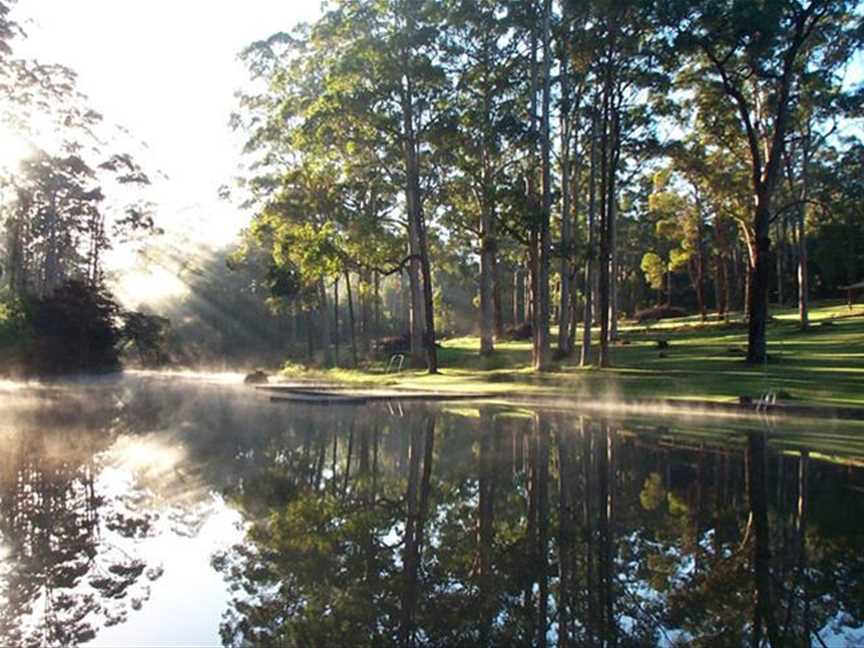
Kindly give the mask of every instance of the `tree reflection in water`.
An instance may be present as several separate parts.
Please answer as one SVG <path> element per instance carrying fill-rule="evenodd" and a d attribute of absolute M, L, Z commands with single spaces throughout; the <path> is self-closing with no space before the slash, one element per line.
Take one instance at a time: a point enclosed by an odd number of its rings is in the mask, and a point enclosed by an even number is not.
<path fill-rule="evenodd" d="M 235 497 L 255 517 L 247 541 L 213 560 L 235 593 L 221 630 L 226 645 L 554 645 L 566 646 L 727 645 L 806 645 L 851 637 L 864 619 L 861 505 L 852 487 L 860 488 L 860 470 L 812 462 L 808 452 L 778 454 L 768 450 L 764 431 L 740 435 L 731 446 L 677 444 L 664 430 L 625 431 L 612 424 L 543 413 L 522 414 L 487 408 L 449 412 L 417 408 L 400 417 L 369 410 L 347 410 L 324 429 L 313 415 L 303 420 L 299 452 L 271 450 L 273 461 L 259 478 L 283 487 L 265 510 L 256 503 L 259 493 L 272 493 L 275 487 L 248 481 Z M 330 453 L 330 470 L 323 470 L 325 449 Z M 813 498 L 832 504 L 814 509 Z"/>
<path fill-rule="evenodd" d="M 863 636 L 864 607 L 864 477 L 859 458 L 833 464 L 802 444 L 762 430 L 707 435 L 683 423 L 676 429 L 582 418 L 568 413 L 495 408 L 275 407 L 238 390 L 124 381 L 95 399 L 74 390 L 45 401 L 25 398 L 0 425 L 4 449 L 0 459 L 0 645 L 72 645 L 87 642 L 106 626 L 123 622 L 146 602 L 158 570 L 139 556 L 167 515 L 174 515 L 192 537 L 201 522 L 195 515 L 202 502 L 221 493 L 246 519 L 244 539 L 211 558 L 228 588 L 227 609 L 213 610 L 224 645 L 325 646 L 648 646 L 845 645 Z M 166 470 L 145 478 L 164 451 L 143 452 L 135 483 L 111 483 L 111 459 L 126 449 L 140 454 L 151 445 L 173 452 Z M 169 643 L 173 619 L 157 632 Z"/>
<path fill-rule="evenodd" d="M 135 556 L 124 541 L 149 534 L 151 515 L 131 513 L 118 500 L 103 494 L 97 484 L 99 470 L 93 457 L 107 448 L 116 436 L 108 429 L 115 417 L 113 408 L 92 407 L 86 401 L 71 396 L 63 398 L 61 408 L 46 408 L 40 399 L 26 400 L 5 408 L 6 419 L 0 431 L 4 446 L 0 461 L 0 569 L 0 645 L 36 646 L 77 645 L 94 637 L 99 627 L 124 622 L 130 608 L 140 607 L 149 595 L 148 581 L 158 577 L 158 570 L 146 571 L 147 565 Z"/>

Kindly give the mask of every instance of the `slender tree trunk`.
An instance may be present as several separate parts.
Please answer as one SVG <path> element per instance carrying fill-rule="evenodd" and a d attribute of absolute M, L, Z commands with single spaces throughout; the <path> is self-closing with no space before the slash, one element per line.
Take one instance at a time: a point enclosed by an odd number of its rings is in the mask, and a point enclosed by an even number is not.
<path fill-rule="evenodd" d="M 532 15 L 530 55 L 530 121 L 529 126 L 530 138 L 529 167 L 527 187 L 530 225 L 528 258 L 530 289 L 530 305 L 532 344 L 532 364 L 535 370 L 539 367 L 541 352 L 540 334 L 542 313 L 540 289 L 540 249 L 541 241 L 540 226 L 542 205 L 538 195 L 536 179 L 538 170 L 542 163 L 538 164 L 537 142 L 540 135 L 538 124 L 538 93 L 540 87 L 538 53 L 539 46 L 537 33 L 536 4 L 531 2 Z"/>
<path fill-rule="evenodd" d="M 768 299 L 770 276 L 770 239 L 769 235 L 770 211 L 767 194 L 763 193 L 757 201 L 755 224 L 755 240 L 752 249 L 752 271 L 749 283 L 748 308 L 749 315 L 747 360 L 751 363 L 760 364 L 767 360 L 767 348 L 766 335 L 768 315 Z"/>
<path fill-rule="evenodd" d="M 380 282 L 380 275 L 376 270 L 373 274 L 373 281 L 374 291 L 373 296 L 374 300 L 373 307 L 373 327 L 372 336 L 376 340 L 382 335 L 381 326 L 381 305 Z"/>
<path fill-rule="evenodd" d="M 349 271 L 345 271 L 346 294 L 349 316 L 350 337 L 352 354 L 353 367 L 357 369 L 358 363 L 358 353 L 356 335 L 356 327 L 351 284 Z"/>
<path fill-rule="evenodd" d="M 570 333 L 571 307 L 571 288 L 573 233 L 571 182 L 571 148 L 573 116 L 570 107 L 570 83 L 568 66 L 570 57 L 569 16 L 566 3 L 563 17 L 565 34 L 563 39 L 559 73 L 561 89 L 561 205 L 561 259 L 560 270 L 561 284 L 559 314 L 558 353 L 563 357 L 569 356 L 572 352 Z"/>
<path fill-rule="evenodd" d="M 797 269 L 798 287 L 798 299 L 799 321 L 802 329 L 807 329 L 809 326 L 809 294 L 808 263 L 807 241 L 806 234 L 806 206 L 802 205 L 801 212 L 799 216 L 797 225 L 798 231 L 798 265 Z"/>
<path fill-rule="evenodd" d="M 698 217 L 697 230 L 696 253 L 696 264 L 697 274 L 696 289 L 697 303 L 699 308 L 701 321 L 706 323 L 707 319 L 705 292 L 705 276 L 706 272 L 703 245 L 703 224 L 701 210 Z"/>
<path fill-rule="evenodd" d="M 619 308 L 618 279 L 619 266 L 618 259 L 617 230 L 617 196 L 614 189 L 610 199 L 609 206 L 610 216 L 609 221 L 610 233 L 609 237 L 610 247 L 610 307 L 609 341 L 612 342 L 618 338 L 618 324 Z M 613 187 L 615 186 L 614 177 L 610 181 Z"/>
<path fill-rule="evenodd" d="M 411 280 L 411 269 L 409 264 L 404 273 L 400 273 L 401 299 L 401 329 L 402 333 L 410 338 L 414 337 L 414 319 L 413 300 L 414 298 L 412 288 L 413 284 Z"/>
<path fill-rule="evenodd" d="M 319 278 L 319 302 L 320 326 L 323 351 L 324 351 L 324 364 L 328 367 L 333 366 L 333 359 L 331 345 L 331 337 L 330 314 L 327 301 L 327 295 L 324 278 Z"/>
<path fill-rule="evenodd" d="M 750 314 L 750 296 L 753 271 L 752 260 L 749 256 L 745 259 L 742 253 L 740 266 L 741 294 L 743 297 L 742 303 L 743 307 L 744 316 L 749 322 Z"/>
<path fill-rule="evenodd" d="M 537 361 L 539 354 L 539 340 L 538 335 L 540 324 L 540 311 L 539 306 L 540 296 L 540 288 L 539 231 L 535 228 L 529 234 L 528 274 L 530 286 L 530 307 L 532 342 L 532 364 L 536 371 Z"/>
<path fill-rule="evenodd" d="M 337 277 L 334 282 L 333 293 L 333 299 L 334 305 L 333 309 L 334 317 L 334 332 L 333 339 L 334 347 L 335 365 L 339 367 L 340 359 L 340 337 L 339 314 L 339 280 Z"/>
<path fill-rule="evenodd" d="M 517 264 L 513 272 L 513 325 L 514 329 L 524 323 L 525 319 L 524 307 L 525 305 L 524 284 L 522 272 Z"/>
<path fill-rule="evenodd" d="M 596 135 L 597 119 L 595 113 L 592 117 L 590 155 L 589 186 L 587 226 L 587 238 L 588 248 L 585 269 L 584 293 L 585 297 L 580 365 L 585 367 L 591 364 L 591 331 L 593 323 L 593 303 L 594 293 L 593 288 L 594 278 L 593 269 L 596 256 L 595 246 L 596 190 L 597 144 Z"/>
<path fill-rule="evenodd" d="M 44 297 L 51 294 L 58 284 L 57 280 L 59 273 L 59 252 L 57 238 L 57 232 L 56 193 L 52 187 L 49 191 L 49 204 L 47 212 L 48 220 L 44 259 L 42 264 L 41 281 L 39 295 Z"/>
<path fill-rule="evenodd" d="M 428 337 L 432 330 L 427 326 L 424 332 L 424 324 L 434 314 L 425 312 L 427 308 L 431 308 L 431 285 L 428 276 L 428 262 L 421 199 L 419 149 L 419 144 L 415 127 L 415 115 L 413 78 L 404 74 L 401 87 L 402 135 L 402 150 L 405 169 L 405 191 L 409 236 L 409 247 L 411 258 L 409 265 L 409 273 L 411 288 L 411 347 L 412 363 L 421 366 L 425 349 L 428 355 Z M 409 16 L 407 32 L 412 33 L 415 25 Z M 436 371 L 436 367 L 429 367 L 427 358 L 427 368 L 432 372 Z M 403 57 L 407 60 L 411 54 L 406 52 Z"/>
<path fill-rule="evenodd" d="M 551 230 L 550 223 L 552 204 L 551 173 L 551 136 L 550 132 L 551 110 L 551 15 L 552 11 L 551 0 L 544 0 L 543 12 L 543 87 L 541 137 L 541 145 L 542 205 L 539 232 L 539 303 L 537 341 L 537 350 L 534 360 L 534 368 L 539 371 L 549 370 L 550 358 L 549 340 L 550 336 L 550 303 Z"/>
<path fill-rule="evenodd" d="M 698 258 L 693 261 L 691 280 L 693 286 L 701 322 L 707 321 L 707 316 L 705 300 L 705 289 L 704 270 L 701 259 Z"/>
<path fill-rule="evenodd" d="M 732 310 L 733 296 L 733 290 L 732 279 L 730 276 L 729 264 L 725 256 L 721 260 L 724 285 L 724 300 L 725 304 L 724 319 L 728 320 L 729 316 L 729 311 Z"/>
<path fill-rule="evenodd" d="M 438 369 L 436 339 L 434 322 L 433 299 L 433 289 L 425 227 L 421 211 L 422 271 L 424 292 L 425 338 L 424 336 L 427 369 L 429 374 L 438 374 Z"/>
<path fill-rule="evenodd" d="M 603 94 L 603 100 L 601 126 L 600 166 L 601 170 L 600 211 L 600 250 L 598 296 L 598 305 L 600 317 L 600 347 L 598 357 L 598 366 L 604 369 L 610 365 L 609 356 L 610 284 L 609 274 L 611 258 L 609 191 L 609 159 L 610 155 L 609 126 L 611 84 L 608 78 L 610 73 L 606 71 L 607 79 Z"/>
<path fill-rule="evenodd" d="M 807 329 L 809 325 L 809 289 L 807 240 L 806 231 L 806 219 L 809 195 L 810 130 L 808 126 L 807 136 L 805 139 L 802 160 L 800 203 L 799 212 L 796 225 L 797 229 L 798 257 L 797 270 L 799 322 L 802 329 Z"/>
<path fill-rule="evenodd" d="M 578 285 L 579 281 L 577 277 L 577 272 L 572 272 L 570 283 L 571 285 L 570 290 L 571 302 L 570 306 L 571 310 L 570 324 L 568 333 L 569 337 L 569 346 L 572 354 L 576 347 L 577 326 L 579 322 L 579 312 L 580 304 L 578 294 Z"/>
<path fill-rule="evenodd" d="M 725 319 L 728 306 L 726 299 L 727 288 L 726 283 L 727 279 L 725 275 L 725 260 L 721 252 L 715 256 L 715 300 L 718 320 Z"/>
<path fill-rule="evenodd" d="M 785 295 L 784 296 L 783 281 L 784 265 L 783 261 L 784 251 L 783 229 L 781 223 L 777 223 L 775 227 L 775 247 L 774 256 L 776 275 L 777 303 L 778 307 L 783 308 Z"/>
<path fill-rule="evenodd" d="M 499 338 L 503 336 L 504 330 L 504 318 L 502 306 L 502 286 L 503 282 L 501 276 L 501 264 L 497 254 L 497 242 L 496 245 L 496 251 L 493 260 L 493 303 L 495 331 L 495 336 Z"/>
<path fill-rule="evenodd" d="M 21 220 L 20 215 L 16 214 L 12 219 L 7 226 L 7 234 L 9 257 L 8 279 L 7 280 L 10 291 L 15 295 L 21 296 L 23 289 L 23 241 Z"/>
<path fill-rule="evenodd" d="M 307 358 L 310 363 L 315 361 L 315 341 L 314 330 L 311 321 L 311 313 L 307 310 L 303 310 L 303 320 L 307 343 Z"/>
<path fill-rule="evenodd" d="M 424 318 L 423 307 L 424 303 L 421 270 L 421 265 L 419 257 L 419 239 L 418 226 L 413 217 L 409 215 L 409 231 L 410 253 L 412 257 L 409 263 L 407 271 L 409 282 L 410 302 L 409 317 L 410 349 L 413 366 L 421 366 L 423 362 L 423 326 Z"/>
<path fill-rule="evenodd" d="M 494 350 L 495 311 L 494 306 L 494 277 L 495 255 L 494 214 L 488 201 L 484 199 L 481 218 L 480 316 L 481 342 L 480 355 L 485 356 L 491 355 Z"/>
<path fill-rule="evenodd" d="M 364 356 L 368 356 L 370 349 L 370 330 L 371 326 L 370 319 L 370 293 L 369 289 L 370 285 L 370 272 L 367 270 L 362 270 L 358 275 L 360 313 L 360 332 L 358 350 Z"/>

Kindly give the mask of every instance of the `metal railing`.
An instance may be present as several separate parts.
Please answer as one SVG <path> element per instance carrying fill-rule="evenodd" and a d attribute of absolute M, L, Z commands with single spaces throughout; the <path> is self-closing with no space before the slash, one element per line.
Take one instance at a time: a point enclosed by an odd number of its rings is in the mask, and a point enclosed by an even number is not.
<path fill-rule="evenodd" d="M 396 362 L 398 359 L 398 365 L 396 365 L 396 373 L 401 373 L 404 365 L 405 359 L 405 355 L 401 353 L 392 355 L 388 363 L 387 368 L 385 373 L 389 374 L 393 369 Z"/>
<path fill-rule="evenodd" d="M 756 404 L 756 412 L 768 411 L 769 407 L 776 405 L 777 399 L 777 394 L 775 390 L 768 390 L 760 396 Z"/>

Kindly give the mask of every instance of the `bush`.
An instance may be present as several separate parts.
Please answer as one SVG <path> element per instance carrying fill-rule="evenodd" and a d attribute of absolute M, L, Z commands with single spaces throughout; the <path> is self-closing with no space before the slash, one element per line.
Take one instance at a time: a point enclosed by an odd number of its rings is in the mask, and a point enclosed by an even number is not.
<path fill-rule="evenodd" d="M 503 333 L 503 339 L 515 341 L 529 340 L 533 337 L 532 329 L 532 325 L 530 322 L 526 322 L 517 326 L 508 326 Z"/>
<path fill-rule="evenodd" d="M 634 319 L 640 324 L 646 321 L 679 318 L 687 316 L 687 312 L 683 309 L 671 306 L 657 306 L 659 307 L 649 308 L 635 312 Z"/>
<path fill-rule="evenodd" d="M 27 372 L 39 375 L 49 375 L 93 371 L 114 371 L 120 368 L 118 346 L 121 338 L 118 324 L 120 309 L 109 292 L 102 286 L 90 286 L 78 280 L 71 280 L 61 286 L 50 296 L 33 300 L 29 306 L 30 324 L 33 335 Z"/>
<path fill-rule="evenodd" d="M 47 376 L 83 372 L 104 372 L 120 370 L 120 347 L 133 354 L 139 365 L 146 367 L 161 367 L 171 363 L 171 328 L 169 320 L 157 316 L 122 310 L 108 290 L 101 286 L 91 286 L 78 280 L 69 280 L 48 297 L 21 299 L 0 293 L 0 376 Z"/>
<path fill-rule="evenodd" d="M 32 341 L 32 332 L 25 302 L 9 295 L 0 295 L 0 375 L 9 376 L 20 373 L 27 354 L 26 352 Z"/>
<path fill-rule="evenodd" d="M 129 311 L 122 314 L 123 323 L 122 336 L 125 342 L 125 350 L 130 353 L 134 351 L 138 363 L 144 368 L 158 368 L 163 367 L 171 363 L 171 356 L 169 350 L 169 335 L 171 331 L 170 321 L 165 318 L 133 311 Z"/>
<path fill-rule="evenodd" d="M 391 355 L 398 353 L 410 353 L 410 337 L 407 333 L 402 335 L 379 338 L 373 342 L 375 352 L 381 355 L 389 357 Z"/>

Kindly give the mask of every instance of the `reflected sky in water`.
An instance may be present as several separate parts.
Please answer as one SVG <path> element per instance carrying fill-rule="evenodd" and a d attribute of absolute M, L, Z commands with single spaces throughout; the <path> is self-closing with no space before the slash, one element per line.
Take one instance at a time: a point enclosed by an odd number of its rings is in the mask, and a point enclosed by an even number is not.
<path fill-rule="evenodd" d="M 859 427 L 752 421 L 587 418 L 567 410 L 514 410 L 498 406 L 304 407 L 270 403 L 262 394 L 218 380 L 142 374 L 84 384 L 53 386 L 0 385 L 4 416 L 0 428 L 0 644 L 45 646 L 316 645 L 619 645 L 854 645 L 864 639 L 864 439 Z"/>

